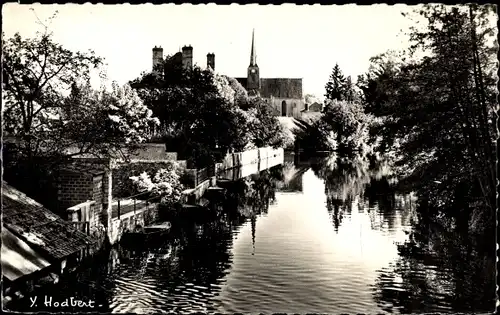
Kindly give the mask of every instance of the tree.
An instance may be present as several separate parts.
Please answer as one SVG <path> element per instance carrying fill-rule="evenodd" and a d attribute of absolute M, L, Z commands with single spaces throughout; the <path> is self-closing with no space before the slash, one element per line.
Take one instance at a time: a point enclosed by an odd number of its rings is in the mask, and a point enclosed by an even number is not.
<path fill-rule="evenodd" d="M 72 110 L 72 115 L 63 123 L 63 131 L 68 138 L 73 139 L 83 147 L 78 151 L 84 153 L 97 150 L 105 154 L 125 147 L 129 148 L 139 143 L 145 142 L 149 137 L 153 128 L 159 124 L 159 120 L 152 115 L 152 111 L 145 106 L 135 91 L 127 84 L 120 86 L 113 81 L 111 91 L 104 90 L 94 91 L 88 87 L 82 88 L 73 87 L 73 91 L 68 98 L 67 105 Z"/>
<path fill-rule="evenodd" d="M 324 113 L 319 122 L 319 127 L 325 134 L 335 135 L 337 143 L 337 151 L 341 154 L 346 154 L 350 155 L 358 151 L 362 155 L 366 153 L 368 141 L 368 131 L 372 120 L 371 116 L 365 114 L 361 105 L 354 103 L 348 103 L 345 101 L 331 101 L 325 105 Z"/>
<path fill-rule="evenodd" d="M 248 97 L 248 93 L 246 90 L 235 78 L 229 77 L 225 77 L 228 81 L 229 86 L 234 90 L 235 94 L 235 105 L 243 109 L 247 109 L 244 107 L 247 105 L 249 96 Z"/>
<path fill-rule="evenodd" d="M 402 81 L 397 77 L 403 64 L 406 60 L 403 52 L 389 51 L 370 58 L 370 64 L 368 72 L 366 74 L 358 76 L 357 86 L 362 92 L 362 103 L 366 111 L 376 116 L 384 116 L 388 114 L 387 107 L 393 106 L 397 106 L 396 98 L 392 96 L 397 94 L 397 90 L 401 88 Z"/>
<path fill-rule="evenodd" d="M 310 105 L 316 102 L 321 103 L 318 97 L 312 94 L 306 94 L 304 97 L 304 99 L 305 103 Z"/>
<path fill-rule="evenodd" d="M 494 140 L 496 132 L 493 124 L 496 106 L 493 62 L 495 56 L 492 50 L 494 43 L 491 39 L 494 28 L 488 8 L 474 5 L 460 5 L 449 7 L 441 5 L 426 5 L 419 13 L 428 21 L 425 29 L 413 29 L 410 34 L 412 42 L 411 55 L 424 51 L 424 57 L 407 62 L 393 73 L 390 81 L 397 83 L 382 90 L 387 100 L 384 115 L 390 118 L 393 131 L 401 144 L 399 151 L 402 157 L 400 164 L 404 165 L 406 177 L 412 188 L 420 192 L 428 207 L 455 217 L 460 229 L 493 229 L 495 186 Z M 479 218 L 480 224 L 469 224 L 472 217 Z"/>
<path fill-rule="evenodd" d="M 170 58 L 166 60 L 164 77 L 153 74 L 143 73 L 141 77 L 131 82 L 143 100 L 153 111 L 160 120 L 162 132 L 168 147 L 177 151 L 180 157 L 188 159 L 197 166 L 205 166 L 218 161 L 230 150 L 241 151 L 249 146 L 269 146 L 280 147 L 287 144 L 290 140 L 285 139 L 284 133 L 279 122 L 272 114 L 270 106 L 258 97 L 249 97 L 246 91 L 236 79 L 217 74 L 211 69 L 203 70 L 198 67 L 187 69 L 179 68 L 178 60 Z"/>
<path fill-rule="evenodd" d="M 24 39 L 18 34 L 5 40 L 2 47 L 4 84 L 3 89 L 3 124 L 5 135 L 14 140 L 5 144 L 3 148 L 3 157 L 4 177 L 9 183 L 53 209 L 58 206 L 53 204 L 56 199 L 52 197 L 56 192 L 57 169 L 67 159 L 73 156 L 84 154 L 99 157 L 123 157 L 123 148 L 145 140 L 149 132 L 149 128 L 155 125 L 156 121 L 129 87 L 119 87 L 115 85 L 113 91 L 109 92 L 104 89 L 97 91 L 90 87 L 90 77 L 93 70 L 98 70 L 104 61 L 93 53 L 72 52 L 54 41 L 46 26 L 42 24 L 45 32 L 38 32 L 35 38 Z"/>
<path fill-rule="evenodd" d="M 54 139 L 52 132 L 54 127 L 54 122 L 61 114 L 61 105 L 64 99 L 64 92 L 71 89 L 73 82 L 89 82 L 91 71 L 102 65 L 102 59 L 98 57 L 91 51 L 87 53 L 73 52 L 54 42 L 46 26 L 44 32 L 38 32 L 36 38 L 24 39 L 17 33 L 11 38 L 5 40 L 2 49 L 3 56 L 4 92 L 4 120 L 6 133 L 18 137 L 21 141 L 22 152 L 29 157 L 40 155 L 44 147 L 50 147 Z"/>
<path fill-rule="evenodd" d="M 253 143 L 258 147 L 270 146 L 276 148 L 281 148 L 288 147 L 292 145 L 293 140 L 286 137 L 282 126 L 274 114 L 273 115 L 271 106 L 259 97 L 249 99 L 249 108 L 247 111 L 247 119 L 249 123 L 248 131 Z"/>
<path fill-rule="evenodd" d="M 326 91 L 325 97 L 329 100 L 345 100 L 345 94 L 346 80 L 338 64 L 336 64 L 331 73 L 330 78 L 325 87 Z"/>
<path fill-rule="evenodd" d="M 152 74 L 145 74 L 130 83 L 137 89 L 139 94 L 160 120 L 162 133 L 168 147 L 178 152 L 180 158 L 186 158 L 197 167 L 205 167 L 221 160 L 229 150 L 241 150 L 247 143 L 247 125 L 244 113 L 234 104 L 243 97 L 233 90 L 227 78 L 214 73 L 211 69 L 203 70 L 196 66 L 190 69 L 182 69 L 175 58 L 167 59 L 165 75 L 163 77 Z"/>

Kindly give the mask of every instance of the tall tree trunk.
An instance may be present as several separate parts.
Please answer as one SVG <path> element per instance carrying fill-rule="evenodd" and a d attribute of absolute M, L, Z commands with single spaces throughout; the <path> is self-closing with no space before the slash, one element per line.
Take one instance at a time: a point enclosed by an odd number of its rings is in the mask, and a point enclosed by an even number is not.
<path fill-rule="evenodd" d="M 475 90 L 479 108 L 479 114 L 478 121 L 482 136 L 483 148 L 481 153 L 487 166 L 487 184 L 485 188 L 480 180 L 481 189 L 486 196 L 484 196 L 487 201 L 489 207 L 492 208 L 490 201 L 490 195 L 492 192 L 494 186 L 495 175 L 492 158 L 491 138 L 488 126 L 488 116 L 485 92 L 482 75 L 481 63 L 479 57 L 477 38 L 476 29 L 474 21 L 474 13 L 472 5 L 469 5 L 469 13 L 471 33 L 472 50 L 474 71 Z"/>

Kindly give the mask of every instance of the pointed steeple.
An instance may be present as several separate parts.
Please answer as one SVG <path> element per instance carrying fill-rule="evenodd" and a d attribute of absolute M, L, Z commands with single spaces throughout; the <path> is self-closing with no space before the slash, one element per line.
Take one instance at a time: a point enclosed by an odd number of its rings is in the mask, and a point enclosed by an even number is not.
<path fill-rule="evenodd" d="M 256 57 L 255 47 L 254 38 L 254 28 L 252 31 L 252 38 L 251 49 L 250 66 L 257 66 Z"/>

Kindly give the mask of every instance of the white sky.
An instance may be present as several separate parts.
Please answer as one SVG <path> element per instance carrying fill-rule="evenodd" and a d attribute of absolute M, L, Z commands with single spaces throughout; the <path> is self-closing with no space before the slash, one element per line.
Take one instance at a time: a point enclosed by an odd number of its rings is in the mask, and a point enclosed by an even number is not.
<path fill-rule="evenodd" d="M 334 6 L 307 6 L 285 5 L 276 6 L 242 5 L 219 6 L 213 5 L 77 5 L 73 4 L 57 5 L 23 5 L 9 3 L 2 6 L 3 30 L 8 38 L 17 31 L 24 37 L 32 37 L 40 27 L 33 12 L 28 9 L 34 8 L 40 19 L 44 20 L 58 10 L 59 14 L 50 27 L 54 34 L 54 39 L 68 49 L 84 51 L 91 49 L 106 59 L 108 79 L 123 83 L 138 77 L 141 71 L 150 70 L 152 65 L 152 46 L 163 46 L 165 54 L 173 54 L 185 45 L 193 45 L 194 62 L 205 68 L 207 52 L 215 53 L 216 72 L 234 77 L 244 77 L 250 60 L 251 28 L 255 28 L 257 62 L 260 68 L 261 77 L 286 77 L 303 78 L 303 94 L 311 93 L 321 97 L 333 66 L 338 63 L 345 75 L 351 75 L 353 79 L 368 70 L 369 58 L 390 49 L 407 48 L 406 36 L 402 35 L 401 30 L 406 31 L 411 22 L 401 15 L 401 11 L 409 11 L 410 7 L 403 5 L 390 6 L 386 5 L 358 6 L 354 5 Z"/>

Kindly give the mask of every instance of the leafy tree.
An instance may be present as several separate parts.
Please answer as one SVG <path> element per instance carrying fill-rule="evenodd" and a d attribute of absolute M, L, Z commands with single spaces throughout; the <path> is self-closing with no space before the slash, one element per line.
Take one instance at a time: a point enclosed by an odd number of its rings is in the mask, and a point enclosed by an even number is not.
<path fill-rule="evenodd" d="M 252 98 L 248 100 L 249 108 L 246 112 L 248 116 L 247 120 L 249 123 L 248 131 L 255 146 L 260 147 L 270 146 L 276 148 L 282 148 L 291 146 L 293 140 L 285 137 L 285 134 L 282 126 L 276 117 L 273 113 L 271 106 L 266 102 L 260 98 Z"/>
<path fill-rule="evenodd" d="M 272 115 L 270 106 L 259 98 L 250 98 L 245 90 L 235 79 L 217 74 L 211 69 L 203 70 L 197 67 L 190 69 L 183 69 L 175 58 L 169 58 L 165 64 L 165 73 L 163 77 L 155 74 L 145 73 L 131 83 L 143 100 L 160 120 L 161 124 L 161 131 L 167 143 L 167 147 L 177 151 L 180 157 L 189 159 L 197 166 L 208 165 L 220 160 L 229 151 L 242 151 L 250 144 L 256 146 L 281 146 L 286 144 L 284 133 L 277 119 Z"/>
<path fill-rule="evenodd" d="M 494 125 L 496 103 L 495 99 L 494 42 L 491 37 L 494 32 L 491 13 L 487 6 L 467 5 L 446 6 L 440 5 L 427 5 L 418 13 L 428 21 L 425 28 L 411 30 L 412 47 L 410 51 L 411 61 L 405 62 L 401 59 L 401 66 L 391 68 L 391 73 L 384 78 L 382 72 L 375 80 L 379 89 L 373 98 L 382 109 L 378 113 L 386 118 L 391 131 L 399 144 L 398 151 L 402 158 L 399 162 L 405 170 L 406 183 L 419 192 L 423 203 L 432 211 L 443 212 L 455 217 L 458 228 L 473 231 L 491 230 L 494 215 L 495 185 L 494 140 L 496 133 Z M 415 58 L 415 53 L 423 53 L 424 57 Z M 470 224 L 473 218 L 481 224 Z M 383 73 L 389 72 L 386 66 Z"/>
<path fill-rule="evenodd" d="M 93 71 L 101 69 L 103 61 L 91 51 L 87 53 L 70 51 L 59 44 L 55 43 L 47 26 L 40 22 L 44 29 L 33 38 L 23 38 L 17 33 L 11 38 L 4 38 L 2 49 L 3 57 L 3 102 L 2 106 L 4 134 L 8 140 L 3 147 L 4 179 L 18 189 L 38 200 L 51 209 L 57 209 L 56 196 L 57 169 L 64 160 L 74 155 L 87 154 L 99 157 L 110 157 L 122 153 L 122 148 L 142 141 L 147 137 L 149 130 L 156 122 L 137 96 L 128 88 L 115 86 L 112 92 L 103 89 L 96 91 L 90 87 L 90 78 Z"/>
<path fill-rule="evenodd" d="M 234 90 L 235 94 L 234 99 L 235 97 L 235 105 L 236 105 L 243 109 L 247 109 L 244 107 L 247 105 L 249 96 L 248 97 L 248 93 L 246 90 L 236 79 L 230 77 L 226 77 L 227 80 L 230 87 Z"/>
<path fill-rule="evenodd" d="M 152 111 L 145 106 L 137 94 L 128 84 L 120 86 L 113 81 L 111 91 L 104 90 L 94 91 L 89 86 L 83 87 L 73 86 L 71 94 L 66 100 L 65 105 L 69 112 L 67 119 L 62 119 L 62 128 L 64 139 L 73 140 L 74 144 L 81 146 L 77 153 L 96 153 L 109 154 L 117 151 L 112 155 L 117 156 L 124 147 L 130 148 L 139 143 L 145 142 L 149 137 L 153 128 L 159 124 L 158 119 L 152 116 Z"/>
<path fill-rule="evenodd" d="M 50 34 L 46 29 L 45 33 L 38 33 L 36 38 L 23 39 L 17 32 L 12 38 L 5 39 L 2 48 L 3 58 L 4 86 L 3 90 L 4 104 L 4 120 L 6 133 L 21 138 L 22 149 L 26 156 L 35 156 L 40 154 L 43 147 L 51 146 L 54 139 L 51 131 L 55 128 L 54 122 L 61 114 L 61 105 L 64 99 L 64 91 L 70 90 L 74 81 L 89 82 L 91 70 L 99 67 L 102 63 L 102 59 L 95 56 L 94 52 L 84 53 L 71 51 L 54 42 Z"/>
<path fill-rule="evenodd" d="M 243 97 L 233 90 L 227 78 L 216 74 L 211 69 L 203 70 L 196 66 L 190 69 L 182 69 L 178 62 L 175 58 L 169 58 L 165 65 L 166 69 L 164 77 L 146 73 L 139 78 L 131 82 L 145 103 L 150 107 L 160 120 L 162 132 L 168 148 L 177 151 L 181 158 L 186 158 L 196 166 L 201 167 L 212 164 L 220 160 L 229 150 L 241 150 L 249 140 L 245 137 L 247 126 L 244 113 L 234 103 Z"/>
<path fill-rule="evenodd" d="M 304 99 L 305 103 L 310 105 L 316 102 L 321 103 L 320 99 L 316 96 L 312 94 L 306 94 L 304 97 Z"/>
<path fill-rule="evenodd" d="M 368 72 L 364 75 L 358 76 L 357 86 L 362 92 L 362 103 L 366 112 L 370 113 L 376 116 L 383 116 L 388 114 L 387 107 L 395 106 L 395 98 L 390 96 L 394 96 L 402 83 L 397 76 L 399 75 L 402 64 L 406 59 L 403 54 L 393 51 L 389 51 L 371 58 Z"/>
<path fill-rule="evenodd" d="M 162 196 L 161 203 L 165 205 L 171 205 L 179 201 L 182 195 L 183 186 L 180 181 L 181 175 L 177 163 L 172 163 L 166 168 L 161 168 L 154 173 L 155 174 L 151 178 L 151 174 L 145 171 L 139 175 L 130 177 L 130 183 L 136 192 L 149 192 L 153 195 L 158 195 Z"/>
<path fill-rule="evenodd" d="M 348 103 L 345 101 L 332 101 L 327 103 L 324 109 L 324 113 L 319 124 L 320 129 L 334 137 L 337 143 L 337 149 L 340 154 L 351 154 L 355 152 L 367 153 L 368 133 L 369 127 L 372 121 L 371 116 L 365 114 L 361 105 L 354 103 Z"/>
<path fill-rule="evenodd" d="M 50 157 L 55 165 L 69 155 L 90 154 L 102 157 L 114 156 L 124 147 L 146 140 L 150 129 L 156 122 L 136 94 L 128 86 L 119 87 L 114 83 L 111 92 L 105 90 L 95 91 L 90 86 L 90 77 L 93 71 L 101 68 L 103 61 L 91 51 L 87 53 L 73 52 L 54 42 L 47 26 L 41 22 L 44 32 L 38 32 L 35 38 L 24 39 L 17 33 L 11 38 L 6 39 L 2 48 L 4 59 L 4 102 L 3 111 L 6 134 L 17 139 L 17 154 L 29 160 L 33 160 L 39 157 Z"/>

